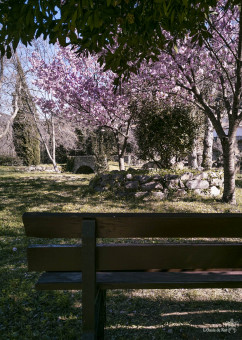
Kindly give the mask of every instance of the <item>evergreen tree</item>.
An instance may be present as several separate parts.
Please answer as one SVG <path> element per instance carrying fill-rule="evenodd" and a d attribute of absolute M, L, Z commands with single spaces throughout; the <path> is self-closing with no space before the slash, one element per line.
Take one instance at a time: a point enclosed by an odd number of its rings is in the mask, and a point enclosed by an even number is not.
<path fill-rule="evenodd" d="M 22 160 L 24 165 L 36 165 L 40 163 L 40 145 L 38 137 L 38 133 L 35 122 L 34 118 L 33 113 L 36 112 L 35 105 L 32 98 L 28 88 L 24 73 L 20 62 L 17 57 L 17 70 L 16 87 L 14 95 L 14 104 L 17 99 L 17 104 L 19 109 L 13 123 L 13 140 L 16 152 L 19 158 Z"/>

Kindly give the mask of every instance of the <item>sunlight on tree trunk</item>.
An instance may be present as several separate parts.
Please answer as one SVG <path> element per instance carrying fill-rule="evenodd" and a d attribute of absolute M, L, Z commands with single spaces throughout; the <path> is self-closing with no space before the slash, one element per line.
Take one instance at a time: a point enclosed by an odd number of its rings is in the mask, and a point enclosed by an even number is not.
<path fill-rule="evenodd" d="M 120 156 L 122 157 L 119 157 L 119 169 L 120 171 L 125 170 L 124 157 Z"/>
<path fill-rule="evenodd" d="M 204 167 L 206 169 L 211 169 L 212 167 L 212 157 L 213 139 L 213 126 L 210 119 L 206 116 L 205 127 L 205 131 L 203 145 L 203 156 L 202 167 Z"/>
<path fill-rule="evenodd" d="M 224 167 L 224 184 L 223 201 L 232 204 L 236 204 L 235 191 L 235 157 L 234 150 L 235 138 L 231 139 L 226 139 L 224 138 L 222 142 L 223 153 Z"/>

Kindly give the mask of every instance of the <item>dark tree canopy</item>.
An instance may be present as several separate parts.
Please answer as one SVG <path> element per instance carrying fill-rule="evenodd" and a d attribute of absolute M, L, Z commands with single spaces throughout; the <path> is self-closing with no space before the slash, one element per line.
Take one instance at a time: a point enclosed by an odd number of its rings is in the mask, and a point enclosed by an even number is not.
<path fill-rule="evenodd" d="M 14 96 L 18 95 L 17 96 L 17 102 L 19 109 L 17 114 L 13 122 L 13 140 L 17 156 L 22 160 L 23 164 L 27 166 L 32 165 L 36 165 L 40 163 L 40 145 L 38 137 L 38 133 L 32 112 L 35 110 L 35 105 L 29 92 L 22 67 L 17 57 L 17 72 L 18 72 L 16 84 L 16 90 Z"/>
<path fill-rule="evenodd" d="M 26 45 L 39 36 L 43 35 L 44 39 L 49 38 L 50 43 L 54 43 L 58 40 L 62 47 L 70 43 L 81 51 L 98 52 L 105 50 L 103 61 L 107 67 L 119 74 L 128 74 L 138 68 L 141 61 L 151 59 L 155 60 L 165 41 L 162 31 L 164 29 L 172 33 L 173 38 L 172 43 L 178 38 L 189 32 L 194 38 L 202 41 L 201 37 L 209 34 L 204 23 L 207 14 L 216 4 L 217 0 L 105 0 L 3 0 L 0 3 L 0 48 L 2 54 L 11 55 L 11 46 L 15 50 L 20 41 Z M 240 0 L 227 0 L 227 4 L 239 4 Z"/>
<path fill-rule="evenodd" d="M 157 103 L 144 101 L 136 121 L 135 135 L 139 149 L 139 157 L 144 160 L 153 160 L 159 168 L 170 168 L 172 165 L 172 158 L 175 157 L 177 159 L 186 157 L 192 147 L 193 141 L 196 135 L 197 123 L 192 117 L 189 108 L 183 107 L 162 107 Z"/>

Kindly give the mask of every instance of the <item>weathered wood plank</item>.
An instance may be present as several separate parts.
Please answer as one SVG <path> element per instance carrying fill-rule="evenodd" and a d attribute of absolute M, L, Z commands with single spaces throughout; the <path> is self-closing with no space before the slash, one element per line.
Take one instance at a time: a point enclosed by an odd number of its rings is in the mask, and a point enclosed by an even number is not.
<path fill-rule="evenodd" d="M 96 327 L 96 296 L 97 292 L 96 281 L 96 231 L 96 225 L 95 220 L 83 220 L 82 227 L 82 253 L 81 251 L 82 259 L 82 278 L 83 284 L 82 311 L 83 333 L 82 340 L 92 340 L 96 339 L 97 330 Z"/>
<path fill-rule="evenodd" d="M 97 231 L 96 236 L 106 238 L 163 237 L 242 237 L 242 230 L 241 226 L 242 214 L 238 213 L 234 214 L 189 214 L 185 213 L 173 214 L 121 213 L 109 214 L 69 213 L 41 213 L 24 213 L 23 220 L 27 236 L 53 238 L 60 237 L 73 238 L 82 236 L 82 220 L 86 218 L 92 218 L 96 220 L 96 225 Z"/>
<path fill-rule="evenodd" d="M 67 289 L 74 290 L 81 290 L 83 286 L 82 279 L 82 272 L 46 272 L 42 274 L 41 275 L 35 285 L 36 290 L 69 290 Z"/>
<path fill-rule="evenodd" d="M 194 269 L 229 268 L 242 268 L 242 242 L 235 244 L 160 244 L 124 245 L 120 244 L 116 245 L 100 245 L 96 247 L 96 271 L 121 270 L 137 270 L 160 269 Z M 72 246 L 60 245 L 58 246 L 33 246 L 28 249 L 28 265 L 29 271 L 81 271 L 83 266 L 82 261 L 83 258 L 81 246 Z"/>
<path fill-rule="evenodd" d="M 242 271 L 216 271 L 211 272 L 203 271 L 201 272 L 181 272 L 177 273 L 167 272 L 158 272 L 154 273 L 146 272 L 98 272 L 96 278 L 98 287 L 105 289 L 147 289 L 170 288 L 242 288 Z M 82 289 L 82 272 L 49 272 L 41 275 L 36 285 L 36 289 L 41 290 L 69 290 Z"/>

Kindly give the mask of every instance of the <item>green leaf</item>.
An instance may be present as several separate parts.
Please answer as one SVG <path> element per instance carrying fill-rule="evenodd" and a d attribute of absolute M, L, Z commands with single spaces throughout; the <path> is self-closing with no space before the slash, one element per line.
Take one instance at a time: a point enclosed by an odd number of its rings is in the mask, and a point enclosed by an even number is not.
<path fill-rule="evenodd" d="M 77 11 L 75 11 L 72 17 L 71 22 L 71 24 L 74 28 L 76 24 L 77 15 Z"/>

